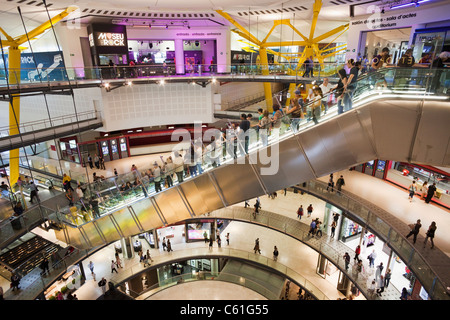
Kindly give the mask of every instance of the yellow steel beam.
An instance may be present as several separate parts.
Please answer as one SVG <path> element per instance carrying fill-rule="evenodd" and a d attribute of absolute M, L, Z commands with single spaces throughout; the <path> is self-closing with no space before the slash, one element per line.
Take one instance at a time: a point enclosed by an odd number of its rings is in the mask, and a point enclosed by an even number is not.
<path fill-rule="evenodd" d="M 28 38 L 33 38 L 41 34 L 51 27 L 53 25 L 65 18 L 67 16 L 74 11 L 78 9 L 79 8 L 75 7 L 71 6 L 49 20 L 29 32 L 27 37 L 27 33 L 23 35 L 18 37 L 14 40 L 16 44 L 20 45 L 28 41 Z"/>
<path fill-rule="evenodd" d="M 265 47 L 266 48 L 270 47 L 289 46 L 305 46 L 309 44 L 309 42 L 305 41 L 284 41 L 280 42 L 268 42 L 261 44 L 261 47 Z"/>
<path fill-rule="evenodd" d="M 320 11 L 321 10 L 322 2 L 321 0 L 315 0 L 315 2 L 313 6 L 313 13 L 312 24 L 311 24 L 309 40 L 311 41 L 312 40 L 314 35 L 315 29 Z"/>
<path fill-rule="evenodd" d="M 348 28 L 349 24 L 345 24 L 323 34 L 313 39 L 312 38 L 312 42 L 317 43 L 329 37 L 333 36 L 333 35 L 342 31 L 347 28 Z"/>
<path fill-rule="evenodd" d="M 325 50 L 323 48 L 321 49 L 320 50 L 321 53 L 327 52 L 328 51 L 335 50 L 342 47 L 346 47 L 347 45 L 348 44 L 345 44 L 341 45 L 334 47 L 329 48 Z"/>
<path fill-rule="evenodd" d="M 227 20 L 242 32 L 242 33 L 247 35 L 249 40 L 256 44 L 260 45 L 261 42 L 248 31 L 232 18 L 231 17 L 231 16 L 222 10 L 216 10 L 217 13 Z"/>

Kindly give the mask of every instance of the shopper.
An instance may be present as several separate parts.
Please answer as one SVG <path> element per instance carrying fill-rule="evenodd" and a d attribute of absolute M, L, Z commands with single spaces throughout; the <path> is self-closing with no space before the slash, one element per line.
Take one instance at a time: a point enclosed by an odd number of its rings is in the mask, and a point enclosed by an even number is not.
<path fill-rule="evenodd" d="M 411 203 L 412 201 L 414 196 L 417 189 L 414 179 L 411 184 L 408 188 L 409 194 L 409 199 Z"/>
<path fill-rule="evenodd" d="M 91 260 L 88 265 L 89 270 L 90 268 L 91 274 L 93 277 L 95 281 L 94 265 L 94 264 Z"/>
<path fill-rule="evenodd" d="M 93 160 L 90 154 L 88 154 L 88 162 L 91 170 L 92 168 L 93 170 Z"/>
<path fill-rule="evenodd" d="M 258 237 L 255 241 L 254 250 L 255 255 L 257 251 L 260 255 L 261 253 L 259 241 L 259 239 Z"/>
<path fill-rule="evenodd" d="M 425 181 L 422 186 L 420 190 L 421 192 L 421 200 L 425 200 L 427 195 L 428 189 L 427 181 Z"/>
<path fill-rule="evenodd" d="M 322 92 L 326 98 L 324 102 L 325 106 L 324 110 L 324 114 L 326 114 L 328 110 L 329 105 L 331 105 L 333 100 L 332 97 L 332 91 L 333 87 L 331 83 L 329 83 L 329 79 L 330 78 L 326 77 L 323 79 L 323 83 L 319 86 L 322 91 Z"/>
<path fill-rule="evenodd" d="M 227 245 L 229 245 L 229 238 L 230 234 L 228 233 L 227 232 L 226 237 Z"/>
<path fill-rule="evenodd" d="M 121 258 L 120 260 L 119 254 L 120 253 L 116 252 L 115 253 L 116 264 L 118 268 L 123 268 Z"/>
<path fill-rule="evenodd" d="M 260 200 L 258 196 L 256 199 L 256 201 L 254 205 L 254 217 L 256 217 L 256 214 L 259 214 L 259 210 L 261 207 Z"/>
<path fill-rule="evenodd" d="M 213 243 L 214 243 L 212 236 L 209 238 L 209 249 L 210 251 L 213 247 Z"/>
<path fill-rule="evenodd" d="M 408 300 L 408 296 L 409 296 L 407 289 L 404 287 L 403 286 L 402 292 L 400 298 L 402 300 Z"/>
<path fill-rule="evenodd" d="M 380 262 L 380 263 L 376 268 L 375 276 L 377 280 L 378 280 L 381 275 L 382 277 L 382 271 L 384 267 L 383 264 L 383 262 Z"/>
<path fill-rule="evenodd" d="M 328 192 L 330 187 L 331 188 L 331 192 L 334 192 L 334 186 L 333 173 L 331 173 L 329 177 L 329 178 L 328 184 L 326 189 Z"/>
<path fill-rule="evenodd" d="M 20 279 L 19 274 L 18 276 L 14 270 L 12 273 L 10 286 L 11 286 L 13 292 L 15 289 L 20 290 L 19 286 L 20 284 Z"/>
<path fill-rule="evenodd" d="M 312 118 L 315 124 L 318 124 L 320 119 L 322 104 L 323 94 L 321 89 L 317 86 L 316 85 L 313 89 L 314 99 L 311 105 Z"/>
<path fill-rule="evenodd" d="M 417 224 L 411 224 L 409 225 L 411 229 L 411 230 L 407 236 L 406 234 L 406 238 L 409 238 L 412 234 L 413 236 L 413 242 L 415 245 L 417 238 L 417 236 L 422 225 L 421 226 L 421 221 L 419 218 L 416 223 Z"/>
<path fill-rule="evenodd" d="M 377 285 L 376 280 L 375 282 L 375 278 L 370 284 L 367 291 L 368 291 L 370 299 L 371 297 L 371 300 L 374 296 Z"/>
<path fill-rule="evenodd" d="M 385 274 L 384 280 L 385 278 L 385 283 L 384 287 L 386 288 L 390 285 L 389 284 L 391 278 L 391 274 L 392 276 L 390 268 L 388 268 Z"/>
<path fill-rule="evenodd" d="M 97 154 L 95 154 L 94 159 L 94 163 L 96 168 L 99 169 L 100 169 L 100 160 Z"/>
<path fill-rule="evenodd" d="M 36 198 L 37 198 L 38 202 L 40 202 L 40 199 L 38 193 L 39 189 L 38 191 L 37 185 L 33 182 L 35 181 L 30 181 L 29 187 L 30 193 L 30 200 L 29 202 L 33 203 L 33 199 Z"/>
<path fill-rule="evenodd" d="M 350 262 L 350 254 L 349 256 L 348 252 L 345 252 L 344 256 L 343 257 L 345 265 L 345 270 L 348 271 L 348 269 Z"/>
<path fill-rule="evenodd" d="M 434 220 L 429 227 L 426 233 L 426 235 L 424 243 L 424 249 L 426 246 L 426 244 L 428 240 L 429 237 L 430 239 L 431 245 L 431 249 L 435 248 L 434 247 L 434 241 L 433 241 L 436 229 L 437 229 L 436 223 Z"/>
<path fill-rule="evenodd" d="M 291 122 L 291 126 L 294 132 L 297 132 L 300 122 L 304 117 L 303 108 L 303 100 L 301 96 L 301 91 L 299 90 L 295 90 L 294 93 L 295 97 L 291 99 L 291 103 L 286 108 L 285 114 L 290 117 Z"/>
<path fill-rule="evenodd" d="M 432 185 L 428 187 L 427 195 L 425 201 L 427 203 L 429 203 L 435 194 L 436 190 L 436 183 L 433 183 Z"/>
<path fill-rule="evenodd" d="M 369 267 L 374 267 L 374 262 L 376 258 L 377 255 L 374 249 L 372 252 L 367 258 L 369 261 Z"/>
<path fill-rule="evenodd" d="M 279 252 L 276 246 L 274 246 L 273 256 L 273 260 L 276 261 L 277 261 L 277 260 L 279 253 Z"/>
<path fill-rule="evenodd" d="M 171 245 L 170 239 L 168 239 L 167 242 L 167 252 L 173 251 Z"/>
<path fill-rule="evenodd" d="M 182 154 L 176 151 L 174 155 L 174 162 L 173 160 L 175 172 L 177 176 L 178 183 L 182 183 L 184 178 L 184 162 Z"/>
<path fill-rule="evenodd" d="M 117 266 L 115 261 L 113 259 L 111 262 L 111 273 L 115 272 L 118 273 L 117 268 L 116 270 L 116 266 Z"/>
<path fill-rule="evenodd" d="M 268 138 L 270 129 L 270 125 L 269 112 L 266 110 L 264 110 L 262 115 L 263 115 L 258 125 L 258 132 L 261 139 L 261 142 L 263 146 L 267 146 L 268 144 Z"/>
<path fill-rule="evenodd" d="M 346 85 L 344 85 L 345 94 L 344 97 L 344 108 L 345 108 L 344 112 L 352 109 L 352 103 L 353 95 L 357 87 L 357 81 L 359 72 L 362 67 L 361 68 L 361 64 L 360 60 L 355 62 L 352 58 L 347 61 L 347 67 L 350 68 L 350 72 Z"/>
<path fill-rule="evenodd" d="M 241 113 L 241 121 L 239 125 L 239 129 L 238 136 L 239 143 L 238 143 L 241 156 L 248 154 L 249 138 L 250 121 L 247 119 L 247 115 L 243 113 L 242 115 Z"/>
<path fill-rule="evenodd" d="M 312 211 L 313 213 L 313 208 L 312 204 L 310 204 L 307 209 L 308 218 L 311 217 Z"/>
<path fill-rule="evenodd" d="M 308 233 L 308 236 L 316 234 L 315 233 L 315 231 L 318 218 L 314 220 L 313 219 L 310 225 L 310 229 Z"/>
<path fill-rule="evenodd" d="M 334 91 L 335 97 L 337 100 L 337 102 L 338 114 L 342 114 L 344 112 L 343 105 L 344 107 L 343 98 L 344 100 L 345 87 L 347 84 L 347 75 L 345 69 L 340 69 L 338 72 L 339 80 L 336 86 L 332 90 Z"/>
<path fill-rule="evenodd" d="M 219 234 L 217 237 L 217 241 L 216 239 L 218 246 L 218 248 L 221 248 L 221 238 Z"/>
<path fill-rule="evenodd" d="M 355 279 L 358 280 L 359 274 L 362 273 L 363 269 L 362 260 L 358 260 L 357 264 L 355 266 Z"/>
<path fill-rule="evenodd" d="M 354 260 L 362 261 L 363 260 L 359 259 L 359 255 L 361 252 L 361 250 L 360 245 L 358 245 L 355 250 L 355 255 Z"/>
<path fill-rule="evenodd" d="M 301 204 L 297 211 L 297 217 L 300 221 L 302 216 L 303 216 L 304 212 L 304 211 L 302 206 Z"/>
<path fill-rule="evenodd" d="M 51 273 L 49 271 L 49 262 L 47 258 L 45 256 L 41 263 L 39 267 L 42 269 L 41 275 L 43 275 L 47 273 Z"/>
<path fill-rule="evenodd" d="M 102 279 L 98 282 L 98 286 L 101 287 L 103 294 L 104 296 L 106 293 L 106 286 L 107 282 L 105 278 L 103 276 Z"/>
<path fill-rule="evenodd" d="M 434 71 L 434 76 L 433 74 L 432 79 L 430 87 L 430 91 L 434 93 L 437 93 L 441 86 L 441 76 L 444 71 L 444 69 L 447 69 L 445 62 L 447 62 L 450 58 L 450 52 L 445 51 L 440 53 L 438 57 L 432 62 L 432 67 Z"/>
<path fill-rule="evenodd" d="M 343 177 L 343 176 L 342 174 L 336 182 L 337 193 L 340 194 L 342 187 L 343 186 L 345 185 L 345 181 Z"/>
<path fill-rule="evenodd" d="M 163 251 L 165 251 L 167 247 L 166 240 L 164 236 L 162 242 Z"/>
<path fill-rule="evenodd" d="M 381 297 L 381 293 L 384 292 L 385 282 L 383 275 L 380 275 L 378 281 L 378 283 L 377 296 Z"/>
<path fill-rule="evenodd" d="M 331 228 L 331 232 L 330 237 L 333 238 L 334 238 L 335 234 L 336 225 L 336 221 L 333 220 L 330 226 Z"/>

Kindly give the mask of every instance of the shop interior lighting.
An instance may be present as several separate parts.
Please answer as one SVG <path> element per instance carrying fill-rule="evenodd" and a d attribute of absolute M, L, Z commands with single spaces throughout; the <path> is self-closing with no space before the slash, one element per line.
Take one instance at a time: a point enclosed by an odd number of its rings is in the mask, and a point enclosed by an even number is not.
<path fill-rule="evenodd" d="M 190 29 L 189 21 L 185 20 L 168 20 L 148 19 L 114 19 L 110 22 L 113 24 L 120 25 L 124 25 L 134 27 L 143 27 L 147 28 L 160 27 L 168 29 L 170 27 L 182 27 Z"/>

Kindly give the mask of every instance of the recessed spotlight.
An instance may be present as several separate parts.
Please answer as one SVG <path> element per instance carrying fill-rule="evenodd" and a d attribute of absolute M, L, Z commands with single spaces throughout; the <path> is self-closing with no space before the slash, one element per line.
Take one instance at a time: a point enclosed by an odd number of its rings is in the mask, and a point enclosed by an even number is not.
<path fill-rule="evenodd" d="M 132 84 L 132 81 L 128 81 L 127 84 L 129 86 L 133 85 Z"/>

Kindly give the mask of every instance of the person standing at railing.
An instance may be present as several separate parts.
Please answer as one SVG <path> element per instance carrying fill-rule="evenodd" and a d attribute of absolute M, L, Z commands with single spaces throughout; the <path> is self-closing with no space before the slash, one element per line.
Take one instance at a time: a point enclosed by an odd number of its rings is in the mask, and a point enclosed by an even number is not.
<path fill-rule="evenodd" d="M 239 147 L 241 156 L 243 156 L 246 154 L 248 154 L 249 138 L 250 121 L 246 119 L 248 118 L 246 114 L 241 114 L 241 121 L 239 125 L 238 137 L 239 141 Z"/>
<path fill-rule="evenodd" d="M 175 165 L 174 164 L 171 156 L 169 156 L 164 163 L 164 167 L 163 168 L 166 180 L 167 188 L 172 187 L 173 185 L 173 177 Z"/>
<path fill-rule="evenodd" d="M 300 90 L 297 90 L 293 93 L 295 94 L 294 98 L 291 99 L 291 103 L 286 108 L 285 114 L 291 118 L 291 126 L 294 132 L 297 132 L 301 120 L 304 119 L 303 106 L 303 99 L 302 99 Z"/>
<path fill-rule="evenodd" d="M 280 111 L 280 107 L 278 104 L 274 104 L 273 106 L 274 114 L 272 118 L 271 119 L 272 128 L 271 131 L 271 137 L 272 137 L 274 141 L 278 141 L 280 132 L 280 129 L 282 121 L 282 117 L 283 117 L 281 109 Z"/>
<path fill-rule="evenodd" d="M 436 69 L 432 79 L 430 88 L 430 92 L 437 93 L 437 92 L 440 88 L 441 84 L 441 77 L 444 70 L 442 69 L 446 68 L 446 64 L 443 63 L 447 61 L 450 59 L 450 52 L 442 52 L 432 63 L 432 69 Z"/>
<path fill-rule="evenodd" d="M 268 145 L 268 138 L 270 127 L 270 125 L 269 112 L 266 110 L 263 111 L 263 116 L 259 123 L 259 133 L 263 147 Z"/>
<path fill-rule="evenodd" d="M 174 155 L 175 157 L 173 162 L 175 167 L 175 172 L 177 176 L 178 183 L 182 183 L 184 180 L 184 162 L 182 154 L 181 154 L 177 151 L 175 151 Z"/>
<path fill-rule="evenodd" d="M 344 112 L 343 107 L 343 100 L 345 89 L 345 87 L 347 83 L 347 75 L 345 69 L 340 69 L 338 72 L 339 78 L 340 78 L 337 85 L 331 90 L 335 92 L 335 96 L 337 100 L 338 114 L 342 114 Z"/>
<path fill-rule="evenodd" d="M 325 96 L 328 95 L 327 99 L 323 102 L 325 103 L 324 114 L 326 114 L 328 110 L 328 108 L 333 102 L 333 98 L 332 91 L 333 87 L 329 82 L 328 76 L 327 78 L 326 76 L 323 80 L 322 84 L 319 87 L 321 88 L 322 92 Z"/>
<path fill-rule="evenodd" d="M 348 59 L 347 64 L 348 68 L 350 68 L 350 73 L 348 77 L 348 79 L 344 87 L 345 94 L 344 95 L 344 112 L 352 109 L 352 103 L 353 95 L 355 91 L 357 86 L 357 82 L 359 71 L 361 68 L 361 62 L 356 62 L 352 59 Z"/>
<path fill-rule="evenodd" d="M 377 71 L 383 68 L 384 68 L 388 67 L 391 62 L 391 60 L 389 48 L 385 47 L 382 50 L 381 54 L 374 57 L 371 64 L 371 71 Z M 379 79 L 375 79 L 375 87 L 379 87 L 381 83 L 386 89 L 387 87 L 387 83 L 384 75 L 380 75 Z"/>
<path fill-rule="evenodd" d="M 319 122 L 321 111 L 323 95 L 322 91 L 318 86 L 314 86 L 316 87 L 313 87 L 314 99 L 311 105 L 312 114 L 312 118 L 315 124 L 318 124 Z"/>
<path fill-rule="evenodd" d="M 161 184 L 161 170 L 159 166 L 155 160 L 153 167 L 152 174 L 155 187 L 155 192 L 157 193 L 161 191 L 162 191 Z"/>

